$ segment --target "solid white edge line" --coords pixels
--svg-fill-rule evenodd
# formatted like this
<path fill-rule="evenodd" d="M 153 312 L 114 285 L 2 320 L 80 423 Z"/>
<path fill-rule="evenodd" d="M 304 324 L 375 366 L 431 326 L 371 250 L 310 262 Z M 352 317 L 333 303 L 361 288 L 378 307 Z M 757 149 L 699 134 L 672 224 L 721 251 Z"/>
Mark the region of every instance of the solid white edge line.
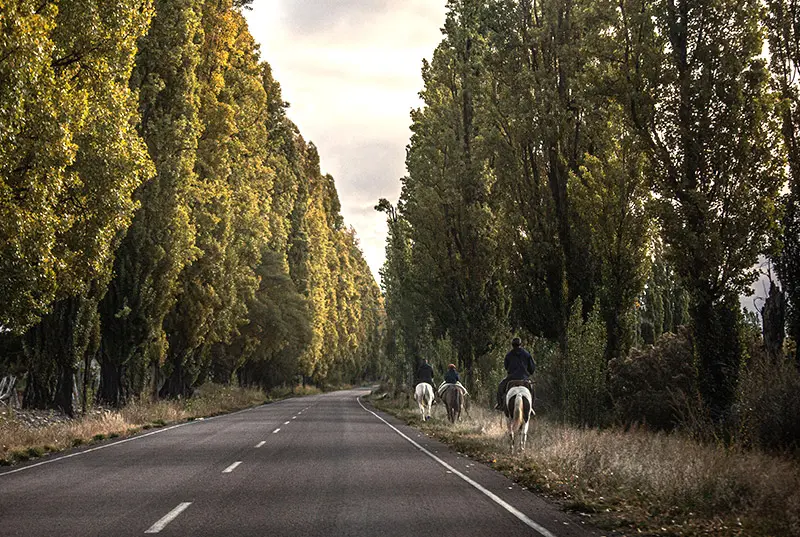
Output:
<path fill-rule="evenodd" d="M 376 413 L 368 409 L 362 404 L 359 396 L 357 400 L 360 406 L 366 411 L 373 415 L 421 451 L 472 486 L 506 510 L 525 524 L 545 537 L 556 537 L 554 534 L 528 517 L 523 513 L 469 477 L 457 470 L 403 433 Z"/>
<path fill-rule="evenodd" d="M 237 467 L 241 464 L 242 464 L 242 461 L 237 461 L 232 464 L 224 470 L 223 471 L 222 473 L 230 473 Z"/>
<path fill-rule="evenodd" d="M 265 445 L 266 441 L 260 441 L 255 447 L 255 448 L 259 448 Z"/>
<path fill-rule="evenodd" d="M 192 502 L 182 502 L 176 507 L 166 515 L 159 520 L 143 533 L 149 534 L 152 533 L 158 533 L 168 524 L 172 521 L 182 512 L 191 505 Z"/>
<path fill-rule="evenodd" d="M 192 421 L 188 421 L 140 435 L 131 437 L 115 442 L 91 448 L 78 452 L 50 459 L 5 472 L 0 473 L 0 477 L 12 474 L 40 466 L 44 465 L 92 452 L 126 443 L 171 430 L 180 427 L 196 423 L 200 423 L 223 417 L 250 411 L 265 405 L 259 405 L 231 413 L 205 418 L 198 418 Z"/>
<path fill-rule="evenodd" d="M 280 431 L 280 428 L 277 428 L 271 432 L 274 434 Z"/>

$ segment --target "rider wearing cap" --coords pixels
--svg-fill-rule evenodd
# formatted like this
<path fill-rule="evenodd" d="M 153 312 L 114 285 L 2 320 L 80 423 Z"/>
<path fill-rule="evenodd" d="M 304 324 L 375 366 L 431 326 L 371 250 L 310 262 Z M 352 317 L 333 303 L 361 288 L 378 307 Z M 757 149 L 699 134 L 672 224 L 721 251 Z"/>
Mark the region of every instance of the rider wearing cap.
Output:
<path fill-rule="evenodd" d="M 448 364 L 448 370 L 444 376 L 444 382 L 452 384 L 459 382 L 459 375 L 454 364 Z"/>
<path fill-rule="evenodd" d="M 465 396 L 467 393 L 466 389 L 460 382 L 459 375 L 454 364 L 448 364 L 448 371 L 445 373 L 444 380 L 437 390 L 437 393 L 441 399 L 443 396 L 446 386 L 451 385 L 456 385 L 462 392 Z"/>

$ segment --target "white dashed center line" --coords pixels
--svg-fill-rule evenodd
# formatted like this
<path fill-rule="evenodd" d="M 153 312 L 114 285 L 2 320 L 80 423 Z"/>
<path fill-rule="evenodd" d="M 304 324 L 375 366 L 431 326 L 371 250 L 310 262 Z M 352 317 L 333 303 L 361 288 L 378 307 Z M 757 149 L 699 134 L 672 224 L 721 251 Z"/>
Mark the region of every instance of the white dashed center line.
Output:
<path fill-rule="evenodd" d="M 284 425 L 288 425 L 290 422 L 291 421 L 288 421 L 284 422 Z"/>
<path fill-rule="evenodd" d="M 262 447 L 266 442 L 267 441 L 263 441 L 259 442 L 255 447 L 258 448 Z"/>
<path fill-rule="evenodd" d="M 290 419 L 294 420 L 298 417 L 296 416 L 295 416 Z"/>
<path fill-rule="evenodd" d="M 237 467 L 242 463 L 242 461 L 238 461 L 232 464 L 224 470 L 223 471 L 222 473 L 230 473 Z"/>
<path fill-rule="evenodd" d="M 277 428 L 273 431 L 272 432 L 273 434 L 278 433 L 280 430 L 280 428 Z"/>
<path fill-rule="evenodd" d="M 148 534 L 153 533 L 158 533 L 172 521 L 182 512 L 191 505 L 192 502 L 185 502 L 181 503 L 166 515 L 159 520 L 148 529 L 144 532 Z"/>

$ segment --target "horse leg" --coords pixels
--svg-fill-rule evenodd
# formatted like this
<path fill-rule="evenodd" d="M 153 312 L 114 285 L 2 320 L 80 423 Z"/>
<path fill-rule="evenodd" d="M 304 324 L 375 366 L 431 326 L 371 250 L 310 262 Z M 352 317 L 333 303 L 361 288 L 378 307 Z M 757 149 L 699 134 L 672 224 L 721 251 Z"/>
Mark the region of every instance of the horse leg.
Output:
<path fill-rule="evenodd" d="M 525 422 L 522 428 L 521 435 L 520 444 L 521 442 L 521 452 L 523 452 L 524 453 L 526 445 L 527 435 L 529 422 Z"/>

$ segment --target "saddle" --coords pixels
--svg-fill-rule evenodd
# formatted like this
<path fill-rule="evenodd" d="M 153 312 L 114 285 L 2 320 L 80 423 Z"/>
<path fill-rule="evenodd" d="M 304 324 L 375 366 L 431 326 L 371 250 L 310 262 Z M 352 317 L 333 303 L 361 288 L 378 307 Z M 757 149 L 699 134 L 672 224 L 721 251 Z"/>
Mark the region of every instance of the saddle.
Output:
<path fill-rule="evenodd" d="M 533 383 L 530 379 L 527 380 L 509 380 L 506 385 L 505 391 L 502 398 L 503 406 L 502 410 L 508 415 L 509 409 L 506 407 L 505 402 L 506 395 L 511 387 L 524 387 L 528 389 L 531 395 L 531 399 L 532 405 L 535 401 L 535 393 Z"/>
<path fill-rule="evenodd" d="M 533 383 L 529 380 L 509 380 L 506 386 L 506 394 L 510 388 L 515 387 L 524 387 L 528 388 L 533 394 Z"/>

